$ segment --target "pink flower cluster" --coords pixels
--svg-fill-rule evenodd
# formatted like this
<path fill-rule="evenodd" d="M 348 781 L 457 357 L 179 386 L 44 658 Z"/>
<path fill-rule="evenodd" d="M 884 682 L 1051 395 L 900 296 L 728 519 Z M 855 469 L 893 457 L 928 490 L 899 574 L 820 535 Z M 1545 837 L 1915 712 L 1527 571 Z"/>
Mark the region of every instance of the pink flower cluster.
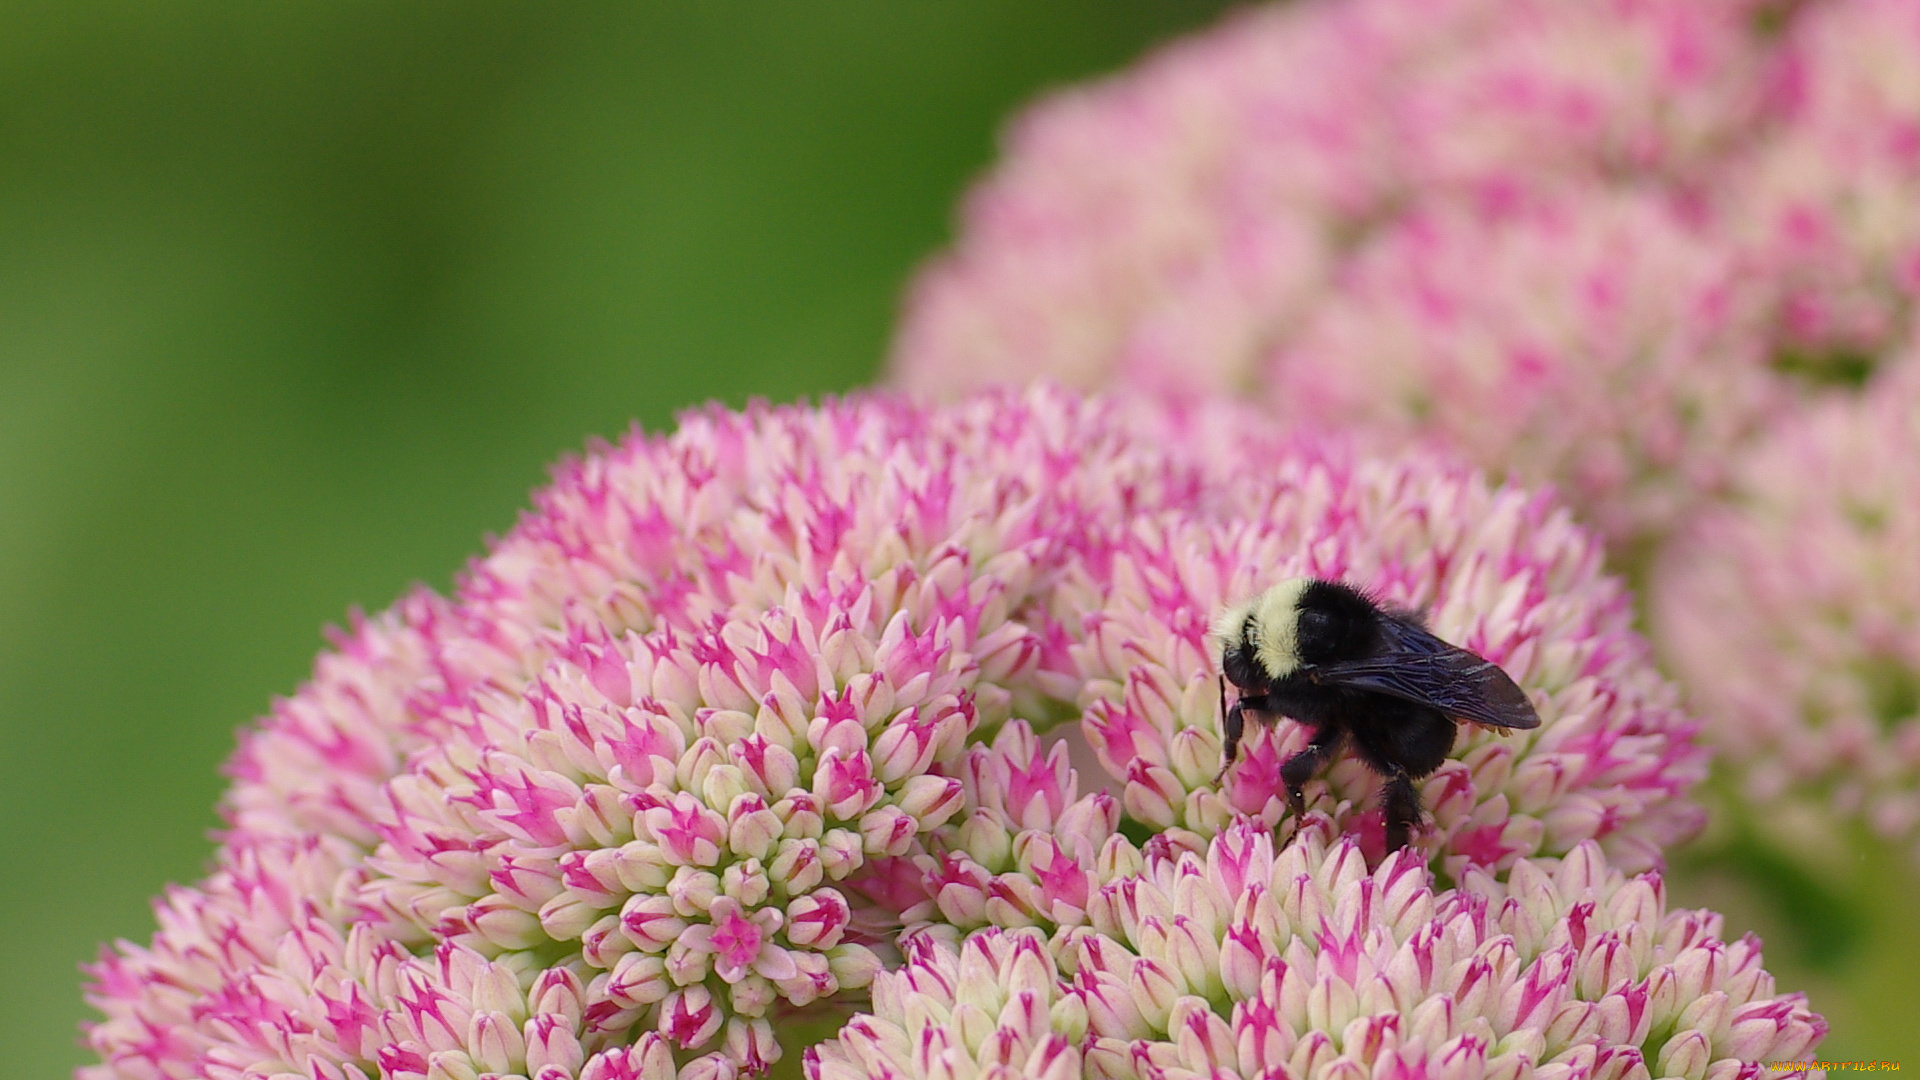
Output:
<path fill-rule="evenodd" d="M 1418 851 L 1456 881 L 1526 872 L 1524 859 L 1598 848 L 1634 871 L 1699 824 L 1688 792 L 1704 762 L 1592 541 L 1548 501 L 1430 457 L 1381 464 L 1294 439 L 1258 411 L 1222 402 L 1182 409 L 1040 389 L 926 408 L 883 396 L 792 408 L 692 413 L 670 437 L 634 437 L 565 465 L 525 519 L 465 574 L 451 599 L 420 594 L 343 635 L 309 684 L 247 736 L 233 767 L 227 831 L 211 878 L 165 896 L 151 945 L 120 944 L 95 970 L 92 1080 L 434 1080 L 499 1075 L 545 1080 L 724 1079 L 764 1072 L 782 1053 L 780 1018 L 861 1004 L 908 922 L 1082 931 L 1108 925 L 1111 882 L 1138 866 L 1122 829 L 1158 830 L 1166 849 L 1198 853 L 1242 816 L 1291 831 L 1274 772 L 1302 735 L 1291 723 L 1254 732 L 1224 790 L 1212 783 L 1220 761 L 1218 683 L 1205 629 L 1219 607 L 1299 573 L 1348 579 L 1429 613 L 1438 632 L 1503 664 L 1536 701 L 1543 726 L 1508 739 L 1468 731 L 1422 793 L 1432 818 Z M 1348 760 L 1307 789 L 1322 826 L 1377 854 L 1376 779 Z"/>
<path fill-rule="evenodd" d="M 1631 574 L 1667 565 L 1653 600 L 1669 613 L 1655 624 L 1728 761 L 1757 800 L 1823 803 L 1899 839 L 1920 836 L 1920 752 L 1909 729 L 1920 583 L 1884 565 L 1899 549 L 1892 533 L 1860 526 L 1848 480 L 1814 481 L 1843 467 L 1880 478 L 1912 472 L 1905 436 L 1859 440 L 1825 410 L 1884 415 L 1899 405 L 1842 405 L 1879 380 L 1878 398 L 1913 397 L 1920 247 L 1920 6 L 1899 0 L 1302 0 L 1245 12 L 1106 81 L 1052 95 L 1016 121 L 1001 162 L 966 201 L 958 242 L 916 281 L 891 362 L 895 383 L 934 394 L 1040 373 L 1078 384 L 1136 386 L 1179 401 L 1217 393 L 1247 398 L 1300 429 L 1333 428 L 1376 447 L 1439 445 L 1499 474 L 1557 486 Z"/>
<path fill-rule="evenodd" d="M 1716 751 L 1740 776 L 1752 800 L 1783 813 L 1789 804 L 1863 819 L 1884 836 L 1920 848 L 1920 556 L 1920 364 L 1908 363 L 1854 399 L 1830 401 L 1786 422 L 1740 464 L 1738 505 L 1706 514 L 1674 542 L 1657 571 L 1650 602 L 1667 655 L 1707 716 Z"/>
<path fill-rule="evenodd" d="M 1041 373 L 1079 385 L 1129 384 L 1170 394 L 1235 393 L 1295 423 L 1351 428 L 1391 445 L 1433 438 L 1502 473 L 1552 482 L 1621 549 L 1665 534 L 1700 499 L 1725 489 L 1730 456 L 1797 400 L 1858 379 L 1902 347 L 1920 274 L 1920 87 L 1920 14 L 1905 0 L 1305 0 L 1244 12 L 1106 82 L 1057 93 L 1022 116 L 1007 135 L 1005 158 L 966 201 L 958 243 L 916 281 L 892 359 L 896 383 L 937 393 Z"/>
<path fill-rule="evenodd" d="M 1651 1076 L 1754 1080 L 1771 1074 L 1760 1062 L 1801 1059 L 1826 1032 L 1799 994 L 1777 995 L 1752 937 L 1725 944 L 1717 914 L 1668 910 L 1658 876 L 1624 877 L 1587 841 L 1558 861 L 1521 862 L 1504 884 L 1475 867 L 1452 889 L 1438 890 L 1423 867 L 1402 852 L 1369 869 L 1357 845 L 1316 816 L 1280 851 L 1265 828 L 1237 823 L 1196 851 L 1158 839 L 1091 895 L 1089 924 L 1062 932 L 987 930 L 956 944 L 939 934 L 908 935 L 905 967 L 876 977 L 872 1015 L 853 1019 L 836 1039 L 808 1052 L 808 1080 L 884 1078 L 1170 1080 L 1287 1075 L 1308 1080 L 1644 1080 Z"/>

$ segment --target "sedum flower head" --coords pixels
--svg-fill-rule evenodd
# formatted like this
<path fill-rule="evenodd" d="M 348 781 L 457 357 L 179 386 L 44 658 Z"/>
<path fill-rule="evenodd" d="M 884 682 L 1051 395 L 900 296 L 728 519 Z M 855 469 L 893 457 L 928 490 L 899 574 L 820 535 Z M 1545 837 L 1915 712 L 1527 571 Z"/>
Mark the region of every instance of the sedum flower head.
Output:
<path fill-rule="evenodd" d="M 1798 994 L 1777 995 L 1753 937 L 1723 943 L 1719 916 L 1703 911 L 1668 911 L 1658 876 L 1626 877 L 1587 841 L 1560 859 L 1521 862 L 1504 883 L 1474 868 L 1452 889 L 1438 889 L 1422 865 L 1401 853 L 1370 869 L 1358 845 L 1316 816 L 1283 848 L 1250 822 L 1230 826 L 1198 851 L 1151 843 L 1132 872 L 1103 883 L 1091 898 L 1091 923 L 1049 936 L 1037 930 L 985 930 L 957 942 L 936 933 L 908 937 L 905 967 L 876 977 L 872 1011 L 808 1054 L 808 1080 L 1031 1078 L 1039 1080 L 1198 1080 L 1224 1077 L 1405 1078 L 1754 1078 L 1771 1075 L 1764 1062 L 1805 1058 L 1827 1029 Z"/>
<path fill-rule="evenodd" d="M 1701 498 L 1725 491 L 1727 459 L 1812 387 L 1854 381 L 1903 347 L 1920 268 L 1920 218 L 1909 195 L 1920 178 L 1920 98 L 1909 75 L 1920 56 L 1920 21 L 1905 0 L 1663 0 L 1566 4 L 1540 0 L 1308 0 L 1246 12 L 1109 80 L 1044 99 L 1011 127 L 1002 161 L 966 201 L 955 248 L 929 265 L 914 286 L 892 360 L 894 381 L 917 391 L 946 392 L 1041 372 L 1082 386 L 1132 384 L 1176 397 L 1208 392 L 1240 393 L 1296 423 L 1363 429 L 1389 446 L 1436 439 L 1487 467 L 1554 484 L 1621 549 L 1666 534 Z"/>
<path fill-rule="evenodd" d="M 1741 465 L 1740 502 L 1706 516 L 1680 537 L 1662 563 L 1653 593 L 1655 615 L 1664 646 L 1706 719 L 1708 735 L 1756 805 L 1824 810 L 1820 817 L 1861 819 L 1888 839 L 1920 845 L 1920 559 L 1920 472 L 1920 366 L 1910 362 L 1873 383 L 1859 399 L 1831 401 L 1786 423 Z"/>
<path fill-rule="evenodd" d="M 1290 436 L 1258 412 L 1223 403 L 1187 409 L 1038 388 L 925 407 L 886 397 L 688 415 L 672 436 L 637 436 L 564 465 L 524 520 L 443 599 L 421 593 L 343 633 L 309 684 L 244 738 L 225 805 L 229 825 L 208 880 L 165 896 L 150 945 L 120 944 L 95 970 L 94 1064 L 82 1078 L 412 1080 L 520 1074 L 533 1080 L 727 1079 L 761 1073 L 782 1055 L 779 1019 L 860 1005 L 905 925 L 1095 927 L 1110 883 L 1141 865 L 1121 829 L 1159 830 L 1169 850 L 1199 851 L 1241 814 L 1291 832 L 1276 769 L 1304 737 L 1291 723 L 1257 731 L 1221 786 L 1218 679 L 1205 630 L 1218 608 L 1299 573 L 1349 579 L 1430 614 L 1438 632 L 1503 664 L 1537 703 L 1543 726 L 1508 739 L 1463 731 L 1450 761 L 1425 781 L 1421 855 L 1455 877 L 1597 842 L 1624 866 L 1644 868 L 1699 822 L 1688 793 L 1703 761 L 1591 540 L 1549 501 L 1432 457 L 1369 462 Z M 1375 856 L 1382 841 L 1372 774 L 1344 760 L 1307 788 L 1313 809 Z"/>
<path fill-rule="evenodd" d="M 1901 0 L 1827 0 L 1795 9 L 1780 31 L 1770 97 L 1775 128 L 1741 159 L 1728 161 L 1722 177 L 1738 181 L 1725 188 L 1727 231 L 1781 287 L 1778 319 L 1783 363 L 1821 378 L 1856 383 L 1882 359 L 1900 357 L 1913 336 L 1909 313 L 1920 284 L 1920 215 L 1911 196 L 1920 175 L 1914 135 L 1920 130 L 1920 89 L 1912 75 L 1920 50 L 1920 11 Z"/>

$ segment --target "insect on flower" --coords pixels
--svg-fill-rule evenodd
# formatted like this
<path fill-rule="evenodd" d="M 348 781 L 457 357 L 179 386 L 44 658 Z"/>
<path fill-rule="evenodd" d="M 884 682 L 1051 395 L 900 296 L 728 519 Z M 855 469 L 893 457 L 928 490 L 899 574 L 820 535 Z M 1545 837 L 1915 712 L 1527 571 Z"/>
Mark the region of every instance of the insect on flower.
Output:
<path fill-rule="evenodd" d="M 1285 716 L 1313 730 L 1308 746 L 1285 762 L 1280 772 L 1293 813 L 1304 814 L 1303 783 L 1350 739 L 1364 764 L 1384 779 L 1383 805 L 1388 852 L 1404 848 L 1423 813 L 1414 781 L 1437 770 L 1452 746 L 1459 721 L 1503 729 L 1534 729 L 1541 721 L 1527 696 L 1497 664 L 1435 637 L 1414 613 L 1383 607 L 1351 585 L 1302 577 L 1277 584 L 1252 601 L 1227 609 L 1214 624 L 1224 676 L 1241 694 L 1224 712 L 1224 775 L 1234 764 L 1247 715 L 1269 724 Z"/>

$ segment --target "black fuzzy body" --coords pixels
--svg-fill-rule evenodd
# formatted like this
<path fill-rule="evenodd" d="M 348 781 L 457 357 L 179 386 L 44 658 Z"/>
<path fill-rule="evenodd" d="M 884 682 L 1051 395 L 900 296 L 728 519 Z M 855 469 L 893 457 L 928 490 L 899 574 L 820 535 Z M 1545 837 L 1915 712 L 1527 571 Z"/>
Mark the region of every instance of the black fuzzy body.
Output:
<path fill-rule="evenodd" d="M 1433 637 L 1416 614 L 1381 607 L 1359 591 L 1345 584 L 1315 580 L 1299 584 L 1290 627 L 1261 626 L 1257 606 L 1248 609 L 1243 624 L 1223 636 L 1222 671 L 1241 693 L 1226 714 L 1223 774 L 1234 762 L 1247 714 L 1264 723 L 1287 717 L 1312 730 L 1308 746 L 1282 764 L 1281 775 L 1293 812 L 1304 813 L 1304 782 L 1346 746 L 1383 780 L 1382 805 L 1389 852 L 1405 847 L 1423 814 L 1414 782 L 1438 769 L 1452 749 L 1460 717 L 1496 727 L 1531 728 L 1539 722 L 1523 692 L 1495 665 Z M 1269 666 L 1278 651 L 1289 666 L 1278 674 Z"/>
<path fill-rule="evenodd" d="M 1272 716 L 1285 716 L 1318 732 L 1340 730 L 1365 763 L 1383 777 L 1403 773 L 1416 780 L 1432 773 L 1446 760 L 1455 739 L 1457 724 L 1439 710 L 1375 693 L 1314 685 L 1309 678 L 1295 675 L 1275 683 L 1266 695 L 1241 698 L 1242 706 Z"/>

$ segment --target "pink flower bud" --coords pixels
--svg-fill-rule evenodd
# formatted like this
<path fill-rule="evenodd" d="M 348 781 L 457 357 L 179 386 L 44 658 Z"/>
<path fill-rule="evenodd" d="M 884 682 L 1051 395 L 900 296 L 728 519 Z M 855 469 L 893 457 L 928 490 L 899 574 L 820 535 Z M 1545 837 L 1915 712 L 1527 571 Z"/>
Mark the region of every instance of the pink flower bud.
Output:
<path fill-rule="evenodd" d="M 727 986 L 728 1006 L 736 1017 L 756 1018 L 764 1016 L 780 999 L 779 991 L 771 981 L 762 975 L 750 973 L 742 979 Z"/>
<path fill-rule="evenodd" d="M 603 913 L 602 907 L 596 904 L 584 902 L 564 894 L 542 906 L 538 918 L 543 931 L 555 941 L 577 940 Z"/>
<path fill-rule="evenodd" d="M 1724 1041 L 1717 1042 L 1718 1056 L 1738 1058 L 1745 1061 L 1756 1061 L 1766 1059 L 1794 1019 L 1794 1009 L 1790 1002 L 1779 1001 L 1750 1003 L 1732 1011 L 1728 1033 Z"/>
<path fill-rule="evenodd" d="M 827 955 L 830 973 L 839 987 L 846 989 L 858 989 L 869 985 L 882 969 L 880 958 L 870 949 L 859 944 L 843 943 L 830 948 Z"/>
<path fill-rule="evenodd" d="M 693 926 L 668 946 L 664 959 L 666 974 L 675 986 L 686 986 L 702 982 L 712 971 L 712 951 L 710 944 L 711 927 Z"/>
<path fill-rule="evenodd" d="M 566 1076 L 575 1076 L 586 1058 L 575 1034 L 561 1017 L 544 1014 L 532 1017 L 526 1023 L 524 1032 L 527 1070 L 532 1073 L 551 1066 Z"/>
<path fill-rule="evenodd" d="M 964 927 L 980 926 L 987 920 L 990 881 L 983 869 L 959 856 L 950 855 L 941 875 L 933 882 L 935 906 L 949 924 Z"/>
<path fill-rule="evenodd" d="M 1124 976 L 1105 970 L 1091 973 L 1076 983 L 1084 992 L 1090 1031 L 1100 1036 L 1132 1040 L 1150 1038 L 1156 1029 L 1142 1016 L 1137 1000 Z"/>
<path fill-rule="evenodd" d="M 764 799 L 776 801 L 785 797 L 799 782 L 800 764 L 790 747 L 782 745 L 763 735 L 754 734 L 729 747 L 733 760 L 741 766 L 748 785 Z"/>
<path fill-rule="evenodd" d="M 1610 932 L 1599 937 L 1587 950 L 1579 965 L 1579 990 L 1585 997 L 1596 1000 L 1617 986 L 1637 980 L 1637 963 L 1626 942 L 1620 934 Z"/>
<path fill-rule="evenodd" d="M 812 792 L 822 805 L 827 816 L 840 822 L 856 820 L 875 804 L 883 790 L 872 772 L 870 761 L 864 749 L 845 754 L 837 747 L 822 753 L 813 779 Z"/>
<path fill-rule="evenodd" d="M 1070 1080 L 1081 1075 L 1081 1062 L 1080 1055 L 1068 1039 L 1056 1034 L 1041 1040 L 1022 1065 L 1020 1075 L 1038 1080 Z"/>
<path fill-rule="evenodd" d="M 823 817 L 819 802 L 811 793 L 795 789 L 773 806 L 774 813 L 784 822 L 783 837 L 791 839 L 804 839 L 819 840 L 823 832 Z"/>
<path fill-rule="evenodd" d="M 1219 992 L 1219 947 L 1211 935 L 1202 931 L 1194 921 L 1184 916 L 1175 916 L 1166 931 L 1164 962 L 1178 973 L 1188 992 L 1202 996 L 1208 996 Z"/>
<path fill-rule="evenodd" d="M 682 791 L 674 794 L 668 803 L 645 810 L 641 815 L 650 837 L 675 866 L 713 866 L 718 862 L 726 833 L 726 821 L 717 813 L 703 805 L 692 795 Z"/>
<path fill-rule="evenodd" d="M 975 862 L 989 871 L 1000 872 L 1010 868 L 1012 835 L 995 814 L 977 813 L 969 816 L 960 827 L 958 842 L 960 848 Z"/>
<path fill-rule="evenodd" d="M 682 865 L 667 885 L 666 890 L 674 911 L 683 917 L 692 918 L 706 914 L 723 892 L 722 882 L 718 876 L 710 872 Z"/>
<path fill-rule="evenodd" d="M 859 833 L 845 829 L 833 829 L 827 831 L 821 839 L 820 850 L 821 864 L 828 878 L 839 881 L 864 864 L 864 842 Z"/>
<path fill-rule="evenodd" d="M 1315 1030 L 1304 1033 L 1295 1044 L 1289 1062 L 1289 1068 L 1297 1076 L 1316 1075 L 1324 1076 L 1326 1068 L 1339 1055 L 1330 1036 L 1322 1031 Z"/>
<path fill-rule="evenodd" d="M 908 710 L 890 722 L 873 743 L 876 775 L 886 784 L 897 784 L 906 778 L 923 775 L 932 763 L 935 746 L 930 726 L 919 721 L 917 710 Z"/>
<path fill-rule="evenodd" d="M 774 982 L 782 997 L 795 1006 L 802 1007 L 838 989 L 838 983 L 831 971 L 828 957 L 819 953 L 796 951 L 786 953 L 794 966 L 794 974 Z"/>
<path fill-rule="evenodd" d="M 859 831 L 865 852 L 878 856 L 903 856 L 910 850 L 918 830 L 917 822 L 898 806 L 888 805 L 879 807 L 863 816 L 859 822 Z"/>
<path fill-rule="evenodd" d="M 1683 1002 L 1695 1001 L 1715 989 L 1725 970 L 1726 960 L 1724 947 L 1719 942 L 1707 942 L 1699 947 L 1688 949 L 1676 958 L 1672 966 L 1678 983 L 1678 997 Z"/>
<path fill-rule="evenodd" d="M 625 932 L 619 913 L 611 913 L 601 917 L 581 935 L 581 957 L 596 968 L 610 969 L 620 956 L 636 948 L 635 943 Z"/>
<path fill-rule="evenodd" d="M 677 914 L 673 900 L 666 896 L 634 894 L 622 908 L 620 925 L 627 937 L 636 947 L 649 952 L 661 952 L 686 929 L 687 922 Z"/>
<path fill-rule="evenodd" d="M 1128 986 L 1142 1017 L 1153 1028 L 1164 1031 L 1175 1001 L 1186 990 L 1164 965 L 1148 959 L 1141 959 L 1135 963 L 1128 977 Z"/>
<path fill-rule="evenodd" d="M 721 887 L 725 895 L 748 907 L 755 907 L 765 901 L 771 890 L 771 881 L 766 872 L 761 869 L 758 859 L 750 858 L 745 861 L 728 866 L 721 876 Z"/>
<path fill-rule="evenodd" d="M 767 871 L 770 881 L 789 895 L 801 895 L 817 886 L 825 874 L 818 843 L 814 840 L 784 839 L 779 842 L 776 854 Z"/>
<path fill-rule="evenodd" d="M 1123 805 L 1128 815 L 1152 828 L 1163 829 L 1175 825 L 1177 818 L 1176 807 L 1183 805 L 1186 793 L 1170 770 L 1146 764 L 1145 759 L 1136 758 L 1128 770 Z"/>
<path fill-rule="evenodd" d="M 827 949 L 838 943 L 850 917 L 850 910 L 845 900 L 836 890 L 826 889 L 815 893 L 798 897 L 787 906 L 787 939 L 796 946 Z"/>
<path fill-rule="evenodd" d="M 940 776 L 920 775 L 908 780 L 898 796 L 898 807 L 915 821 L 918 832 L 927 832 L 944 824 L 964 806 L 962 786 L 958 780 Z"/>
<path fill-rule="evenodd" d="M 1795 1000 L 1796 1012 L 1776 1038 L 1771 1054 L 1778 1060 L 1804 1060 L 1809 1053 L 1827 1035 L 1828 1027 L 1824 1019 L 1806 1012 L 1803 1000 Z"/>
<path fill-rule="evenodd" d="M 719 741 L 711 737 L 702 737 L 691 744 L 686 752 L 677 760 L 675 768 L 675 785 L 682 790 L 679 794 L 689 799 L 696 798 L 688 793 L 702 791 L 711 770 L 727 763 L 727 753 Z"/>
<path fill-rule="evenodd" d="M 578 899 L 599 902 L 603 908 L 616 906 L 623 899 L 618 870 L 619 850 L 614 848 L 596 848 L 589 851 L 570 851 L 558 862 L 561 884 Z"/>
<path fill-rule="evenodd" d="M 1204 786 L 1210 786 L 1220 769 L 1221 747 L 1219 740 L 1213 733 L 1194 728 L 1186 728 L 1177 732 L 1172 740 L 1168 759 L 1172 772 L 1182 786 L 1188 791 Z"/>
<path fill-rule="evenodd" d="M 586 991 L 578 974 L 567 967 L 548 968 L 536 976 L 526 995 L 530 1013 L 555 1015 L 562 1018 L 567 1025 L 578 1026 L 584 1014 Z"/>
<path fill-rule="evenodd" d="M 704 1045 L 718 1033 L 724 1020 L 710 992 L 704 985 L 693 985 L 671 992 L 661 1005 L 659 1017 L 659 1032 L 680 1049 L 696 1049 Z"/>
<path fill-rule="evenodd" d="M 629 892 L 653 891 L 663 888 L 671 878 L 674 867 L 658 846 L 649 842 L 636 840 L 625 844 L 619 849 L 614 865 L 621 887 Z"/>
<path fill-rule="evenodd" d="M 564 876 L 557 864 L 542 859 L 525 857 L 506 857 L 485 877 L 493 889 L 525 910 L 538 910 L 541 905 L 560 895 L 565 887 Z M 475 893 L 487 891 L 484 885 L 470 890 Z M 446 865 L 437 857 L 436 865 Z"/>
<path fill-rule="evenodd" d="M 625 1004 L 636 1006 L 652 1004 L 665 998 L 673 987 L 666 976 L 666 964 L 661 956 L 638 953 L 629 953 L 621 958 L 612 971 L 606 991 L 609 996 Z"/>
<path fill-rule="evenodd" d="M 1572 1000 L 1561 1003 L 1545 1026 L 1544 1038 L 1549 1051 L 1555 1051 L 1579 1042 L 1595 1033 L 1599 1024 L 1596 1004 L 1587 1001 Z"/>
<path fill-rule="evenodd" d="M 537 916 L 513 906 L 499 895 L 485 896 L 467 906 L 461 921 L 474 933 L 492 945 L 504 949 L 520 949 L 529 948 L 545 939 L 545 932 Z"/>
<path fill-rule="evenodd" d="M 425 1074 L 426 1080 L 478 1080 L 478 1070 L 467 1054 L 460 1051 L 438 1051 L 428 1056 Z"/>
<path fill-rule="evenodd" d="M 519 1026 L 506 1014 L 499 1012 L 476 1012 L 471 1019 L 466 1042 L 473 1063 L 477 1069 L 488 1072 L 503 1073 L 513 1071 L 516 1062 L 524 1058 L 525 1046 Z"/>
<path fill-rule="evenodd" d="M 725 1041 L 725 1052 L 729 1058 L 738 1063 L 743 1072 L 751 1076 L 763 1075 L 782 1055 L 781 1048 L 775 1038 L 771 1023 L 763 1018 L 746 1021 L 735 1019 L 728 1022 Z"/>
<path fill-rule="evenodd" d="M 1711 1041 L 1698 1030 L 1683 1030 L 1670 1037 L 1659 1051 L 1656 1066 L 1661 1076 L 1683 1077 L 1687 1080 L 1702 1080 L 1712 1057 Z"/>
<path fill-rule="evenodd" d="M 657 1033 L 645 1032 L 633 1045 L 605 1050 L 589 1059 L 582 1071 L 580 1080 L 675 1080 L 675 1071 L 669 1046 Z"/>

